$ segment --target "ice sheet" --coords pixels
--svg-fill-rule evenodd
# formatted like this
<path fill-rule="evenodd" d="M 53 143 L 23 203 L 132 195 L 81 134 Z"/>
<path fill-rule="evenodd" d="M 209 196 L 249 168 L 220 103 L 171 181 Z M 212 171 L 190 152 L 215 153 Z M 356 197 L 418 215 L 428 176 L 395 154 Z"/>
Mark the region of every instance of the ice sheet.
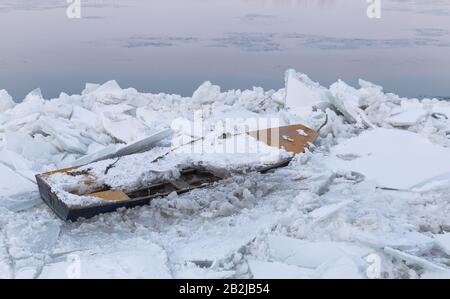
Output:
<path fill-rule="evenodd" d="M 30 192 L 36 190 L 37 186 L 27 179 L 21 176 L 9 168 L 0 163 L 0 194 L 3 196 L 9 196 L 22 193 Z"/>
<path fill-rule="evenodd" d="M 330 156 L 326 162 L 330 168 L 336 171 L 355 171 L 363 174 L 369 180 L 373 180 L 381 187 L 405 190 L 411 189 L 420 184 L 433 178 L 444 175 L 450 172 L 450 150 L 439 145 L 435 144 L 418 134 L 401 130 L 377 128 L 363 132 L 360 136 L 351 139 L 342 143 L 331 149 Z"/>

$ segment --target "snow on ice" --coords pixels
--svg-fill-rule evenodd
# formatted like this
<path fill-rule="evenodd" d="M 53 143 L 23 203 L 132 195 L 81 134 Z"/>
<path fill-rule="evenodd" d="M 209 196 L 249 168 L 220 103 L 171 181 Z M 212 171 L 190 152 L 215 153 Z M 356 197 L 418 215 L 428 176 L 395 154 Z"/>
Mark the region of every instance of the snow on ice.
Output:
<path fill-rule="evenodd" d="M 286 74 L 286 87 L 279 90 L 252 89 L 223 91 L 211 82 L 203 83 L 191 97 L 165 94 L 145 94 L 131 88 L 123 90 L 115 80 L 102 85 L 88 84 L 79 96 L 63 94 L 54 99 L 44 99 L 38 88 L 22 99 L 14 101 L 5 90 L 0 90 L 0 277 L 69 278 L 80 277 L 227 278 L 415 278 L 448 277 L 450 265 L 450 197 L 450 102 L 434 99 L 408 99 L 384 92 L 382 87 L 363 80 L 359 80 L 359 87 L 353 87 L 340 80 L 326 88 L 305 75 L 289 69 Z M 181 164 L 198 163 L 225 167 L 237 174 L 206 189 L 156 199 L 148 206 L 119 211 L 72 223 L 62 223 L 40 200 L 34 178 L 37 173 L 87 163 L 133 146 L 149 136 L 170 129 L 174 131 L 174 137 L 161 141 L 153 150 L 121 159 L 106 177 L 101 173 L 111 160 L 96 162 L 93 172 L 113 186 L 131 186 L 144 176 L 176 175 L 176 170 Z M 277 120 L 277 124 L 263 121 L 263 127 L 301 123 L 321 132 L 316 144 L 304 154 L 296 156 L 289 166 L 264 174 L 236 171 L 243 167 L 274 161 L 279 152 L 263 146 L 262 155 L 188 154 L 180 148 L 152 166 L 148 162 L 171 147 L 195 138 L 188 129 L 199 116 L 202 120 L 205 139 L 201 146 L 212 152 L 222 145 L 216 136 L 237 133 L 246 119 Z M 222 122 L 232 118 L 232 126 L 224 130 Z M 72 188 L 69 178 L 60 178 L 66 188 Z M 249 141 L 236 136 L 238 146 Z"/>
<path fill-rule="evenodd" d="M 377 128 L 367 131 L 336 146 L 331 150 L 328 165 L 335 170 L 360 172 L 369 180 L 375 181 L 380 187 L 396 189 L 409 190 L 425 186 L 431 182 L 435 182 L 437 177 L 450 179 L 450 149 L 442 147 L 415 133 L 394 129 Z M 442 182 L 448 185 L 450 181 Z"/>

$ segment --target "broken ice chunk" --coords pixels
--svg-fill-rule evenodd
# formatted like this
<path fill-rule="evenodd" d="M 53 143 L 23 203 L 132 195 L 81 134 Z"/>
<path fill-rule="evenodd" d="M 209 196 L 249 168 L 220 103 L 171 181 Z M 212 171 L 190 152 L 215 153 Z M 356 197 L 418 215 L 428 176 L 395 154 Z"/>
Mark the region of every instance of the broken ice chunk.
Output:
<path fill-rule="evenodd" d="M 39 92 L 35 91 L 37 92 L 32 92 L 26 96 L 25 100 L 18 105 L 16 105 L 11 109 L 7 111 L 7 115 L 12 119 L 18 119 L 36 113 L 40 113 L 44 106 L 45 101 L 40 94 L 40 90 Z"/>
<path fill-rule="evenodd" d="M 32 279 L 36 278 L 39 272 L 43 265 L 43 260 L 32 256 L 24 258 L 22 258 L 14 261 L 14 278 L 17 279 Z"/>
<path fill-rule="evenodd" d="M 278 261 L 291 265 L 295 265 L 301 267 L 310 268 L 314 269 L 324 264 L 336 261 L 346 255 L 353 256 L 356 258 L 361 258 L 371 252 L 371 250 L 366 248 L 353 245 L 348 245 L 344 243 L 334 242 L 312 242 L 281 236 L 271 235 L 268 240 L 269 242 L 269 251 L 272 258 Z"/>
<path fill-rule="evenodd" d="M 58 238 L 60 230 L 60 222 L 46 213 L 41 213 L 40 216 L 34 218 L 35 223 L 30 223 L 26 216 L 20 217 L 15 221 L 8 223 L 6 227 L 7 243 L 10 253 L 13 258 L 18 259 L 34 256 L 43 256 L 52 252 Z M 45 219 L 46 217 L 50 219 Z"/>
<path fill-rule="evenodd" d="M 324 220 L 330 217 L 339 211 L 353 202 L 352 200 L 345 200 L 345 201 L 338 203 L 325 206 L 324 206 L 313 211 L 308 215 L 316 222 L 319 222 Z"/>
<path fill-rule="evenodd" d="M 286 86 L 286 95 L 285 106 L 290 109 L 293 113 L 303 117 L 309 116 L 315 107 L 325 107 L 329 100 L 329 91 L 317 83 L 312 81 L 306 74 L 298 73 L 292 69 L 291 69 L 286 72 L 285 78 Z"/>
<path fill-rule="evenodd" d="M 4 229 L 6 237 L 5 242 L 8 247 L 8 252 L 14 264 L 14 277 L 19 278 L 35 278 L 38 274 L 44 263 L 44 261 L 52 252 L 58 238 L 60 230 L 60 222 L 55 220 L 45 211 L 43 209 L 38 213 L 34 214 L 32 221 L 30 221 L 30 214 L 16 214 L 14 221 L 8 222 Z"/>
<path fill-rule="evenodd" d="M 416 108 L 418 109 L 412 109 L 398 113 L 393 115 L 387 119 L 387 122 L 393 126 L 398 127 L 412 126 L 416 124 L 422 120 L 428 115 L 427 111 L 421 108 Z"/>
<path fill-rule="evenodd" d="M 90 93 L 94 91 L 100 87 L 100 84 L 88 83 L 85 84 L 85 88 L 82 92 L 82 95 L 85 95 Z"/>
<path fill-rule="evenodd" d="M 122 148 L 120 147 L 122 146 L 113 144 L 106 147 L 104 147 L 90 154 L 84 156 L 74 161 L 69 165 L 74 166 L 79 166 L 84 165 L 97 161 L 103 160 L 103 158 L 115 153 L 118 149 Z"/>
<path fill-rule="evenodd" d="M 351 123 L 355 123 L 360 126 L 366 125 L 365 126 L 373 129 L 374 125 L 368 120 L 366 113 L 359 107 L 360 96 L 357 90 L 343 82 L 344 81 L 339 80 L 330 87 L 330 91 L 332 95 L 330 99 L 331 104 L 340 112 L 341 112 L 347 121 Z"/>
<path fill-rule="evenodd" d="M 4 207 L 13 212 L 17 212 L 26 210 L 36 206 L 42 204 L 43 202 L 38 191 L 36 191 L 19 194 L 12 195 L 8 196 L 4 196 L 0 195 L 0 207 Z"/>
<path fill-rule="evenodd" d="M 106 104 L 113 104 L 120 103 L 123 99 L 125 97 L 125 93 L 116 81 L 112 80 L 105 83 L 94 90 L 90 93 L 90 94 L 95 96 L 98 102 L 100 102 Z M 88 87 L 92 87 L 94 86 L 90 86 Z"/>
<path fill-rule="evenodd" d="M 294 139 L 286 135 L 282 135 L 282 138 L 287 141 L 292 142 L 294 141 Z"/>
<path fill-rule="evenodd" d="M 173 275 L 175 279 L 190 279 L 194 277 L 202 277 L 202 279 L 231 279 L 236 276 L 236 271 L 227 270 L 229 271 L 223 270 L 217 270 L 209 268 L 202 268 L 193 263 L 187 263 L 180 265 L 180 269 L 174 269 Z"/>
<path fill-rule="evenodd" d="M 33 141 L 33 138 L 28 134 L 27 134 L 20 132 L 15 132 L 13 133 L 6 133 L 4 137 L 5 149 L 10 150 L 17 153 L 18 154 L 22 154 L 24 148 L 26 144 Z"/>
<path fill-rule="evenodd" d="M 28 94 L 27 95 L 23 101 L 23 102 L 27 102 L 30 101 L 43 99 L 42 93 L 40 88 L 36 88 Z"/>
<path fill-rule="evenodd" d="M 154 279 L 171 278 L 170 270 L 167 265 L 167 257 L 165 251 L 157 245 L 149 241 L 138 238 L 115 242 L 106 246 L 99 246 L 87 251 L 79 252 L 73 252 L 52 263 L 45 265 L 39 278 L 47 279 L 52 278 L 62 279 L 73 278 L 93 279 L 98 278 L 107 278 L 111 279 L 118 278 L 152 278 Z M 78 261 L 80 265 L 79 269 L 68 270 L 74 261 Z"/>
<path fill-rule="evenodd" d="M 336 177 L 335 173 L 330 171 L 323 171 L 322 173 L 314 175 L 307 179 L 307 183 L 311 191 L 319 195 L 322 195 L 329 191 L 329 187 L 331 186 L 333 182 Z"/>
<path fill-rule="evenodd" d="M 57 142 L 55 139 L 49 136 L 45 137 L 39 134 L 35 134 L 34 139 L 25 144 L 22 154 L 24 158 L 34 162 L 34 168 L 38 167 L 41 165 L 47 165 L 50 163 L 58 163 L 64 154 L 60 154 L 55 144 Z"/>
<path fill-rule="evenodd" d="M 3 196 L 8 196 L 23 193 L 34 191 L 36 190 L 37 186 L 27 179 L 21 176 L 9 168 L 0 163 L 0 194 Z"/>
<path fill-rule="evenodd" d="M 450 233 L 446 233 L 442 234 L 434 235 L 434 237 L 436 240 L 438 245 L 446 254 L 450 255 Z"/>
<path fill-rule="evenodd" d="M 13 278 L 13 273 L 12 264 L 10 260 L 9 259 L 9 254 L 8 254 L 6 245 L 4 239 L 2 235 L 0 235 L 0 279 L 9 279 Z"/>
<path fill-rule="evenodd" d="M 134 118 L 130 118 L 120 121 L 112 121 L 104 116 L 102 119 L 105 130 L 114 137 L 120 141 L 125 143 L 129 143 L 149 135 L 149 128 L 142 123 L 138 120 Z"/>
<path fill-rule="evenodd" d="M 78 106 L 73 107 L 73 112 L 71 117 L 71 121 L 78 124 L 83 124 L 89 127 L 96 128 L 101 128 L 102 126 L 101 122 L 98 119 L 98 115 L 91 111 Z"/>
<path fill-rule="evenodd" d="M 450 279 L 450 271 L 431 271 L 427 270 L 419 277 L 422 279 Z"/>
<path fill-rule="evenodd" d="M 206 82 L 205 82 L 193 93 L 192 100 L 195 103 L 202 104 L 210 104 L 216 101 L 219 97 L 221 93 L 220 88 L 221 87 L 212 84 L 212 83 L 208 81 Z"/>
<path fill-rule="evenodd" d="M 305 131 L 300 129 L 301 130 L 297 130 L 297 131 L 299 135 L 307 137 L 308 135 Z"/>
<path fill-rule="evenodd" d="M 444 119 L 450 119 L 450 105 L 447 103 L 449 102 L 440 102 L 433 105 L 432 112 L 438 117 L 440 117 Z"/>
<path fill-rule="evenodd" d="M 360 279 L 364 278 L 355 262 L 347 256 L 343 256 L 334 262 L 320 267 L 322 271 L 320 278 L 327 279 Z"/>

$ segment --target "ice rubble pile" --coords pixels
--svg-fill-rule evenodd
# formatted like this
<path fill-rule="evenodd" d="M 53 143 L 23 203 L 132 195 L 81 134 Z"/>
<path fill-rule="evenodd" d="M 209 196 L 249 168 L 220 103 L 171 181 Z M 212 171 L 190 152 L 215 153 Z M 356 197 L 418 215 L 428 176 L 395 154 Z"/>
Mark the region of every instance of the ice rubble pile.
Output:
<path fill-rule="evenodd" d="M 121 147 L 172 126 L 178 118 L 193 121 L 196 111 L 201 110 L 206 130 L 213 131 L 218 121 L 228 118 L 234 118 L 237 124 L 244 118 L 278 118 L 281 124 L 302 123 L 316 129 L 323 123 L 325 113 L 329 121 L 321 130 L 314 154 L 305 154 L 280 178 L 290 178 L 288 186 L 281 181 L 276 183 L 283 188 L 272 203 L 255 208 L 256 197 L 269 195 L 259 189 L 275 188 L 272 182 L 263 183 L 252 193 L 247 188 L 238 196 L 252 203 L 233 222 L 243 221 L 242 243 L 250 242 L 261 228 L 286 224 L 286 215 L 277 216 L 272 212 L 284 204 L 294 206 L 297 214 L 287 230 L 296 231 L 301 240 L 267 234 L 262 243 L 268 248 L 259 260 L 260 249 L 250 248 L 251 255 L 243 267 L 241 258 L 231 264 L 244 268 L 255 277 L 265 277 L 274 273 L 280 276 L 334 277 L 341 275 L 361 277 L 362 257 L 368 254 L 367 247 L 336 243 L 316 237 L 334 233 L 318 225 L 308 226 L 309 221 L 319 224 L 335 215 L 349 218 L 349 222 L 365 221 L 374 226 L 373 211 L 389 205 L 391 210 L 402 204 L 398 201 L 412 202 L 415 207 L 426 201 L 433 202 L 426 209 L 408 210 L 410 219 L 439 205 L 443 214 L 446 209 L 445 204 L 436 202 L 439 190 L 448 188 L 450 180 L 450 103 L 433 99 L 409 99 L 383 92 L 383 88 L 361 79 L 357 89 L 339 81 L 327 88 L 290 69 L 286 74 L 286 87 L 277 91 L 261 89 L 221 91 L 219 87 L 207 82 L 200 86 L 191 97 L 165 94 L 143 94 L 131 88 L 123 90 L 114 80 L 101 85 L 87 84 L 81 95 L 62 94 L 56 99 L 44 99 L 39 89 L 32 91 L 21 103 L 15 103 L 6 91 L 0 90 L 0 223 L 5 233 L 20 231 L 28 214 L 34 216 L 40 224 L 50 221 L 47 232 L 56 241 L 60 226 L 49 212 L 39 216 L 30 207 L 40 202 L 34 179 L 35 173 L 76 164 L 82 157 L 111 153 Z M 169 259 L 162 253 L 157 265 L 165 265 L 168 259 L 176 262 L 176 276 L 191 275 L 206 275 L 202 267 L 181 267 L 187 260 L 195 260 L 191 253 L 209 249 L 202 256 L 216 255 L 235 243 L 226 242 L 227 230 L 221 237 L 228 245 L 218 250 L 216 232 L 207 238 L 199 235 L 207 224 L 221 228 L 227 220 L 213 217 L 210 223 L 192 219 L 192 232 L 184 232 L 193 243 L 188 244 L 177 235 L 187 226 L 167 225 L 174 228 Z M 30 232 L 30 239 L 0 239 L 0 277 L 14 270 L 16 276 L 26 276 L 31 266 L 33 275 L 39 274 L 45 252 L 32 246 L 36 241 Z M 219 207 L 217 212 L 204 211 L 206 219 L 212 214 L 232 217 L 240 203 L 227 201 L 225 193 L 237 193 L 224 187 L 224 191 L 216 190 L 218 200 L 212 192 L 196 200 L 189 198 L 171 198 L 163 202 L 155 201 L 156 207 L 170 207 L 170 213 L 183 213 L 183 209 L 200 209 L 205 200 L 210 210 L 215 204 Z M 434 264 L 414 256 L 415 252 L 398 251 L 401 247 L 386 243 L 384 247 L 387 254 L 420 266 L 434 273 Z M 403 190 L 415 195 L 393 197 L 372 189 L 367 192 L 365 183 L 385 189 Z M 11 254 L 23 264 L 23 269 L 11 270 L 7 262 Z M 75 244 L 77 231 L 68 230 L 62 237 L 69 244 Z M 449 251 L 447 239 L 433 231 L 437 237 L 434 243 Z M 110 270 L 107 266 L 98 265 L 87 271 L 94 276 Z M 140 223 L 148 210 L 144 209 L 126 222 Z M 56 275 L 61 263 L 42 269 L 49 276 Z M 350 207 L 357 207 L 366 214 L 338 214 Z M 135 242 L 159 252 L 160 248 L 137 238 Z M 382 237 L 363 241 L 381 247 Z M 104 259 L 120 260 L 113 251 L 108 251 Z M 342 190 L 336 182 L 343 184 L 365 182 Z M 400 234 L 405 234 L 411 227 L 401 222 Z M 230 189 L 240 189 L 240 183 L 230 182 Z M 67 252 L 74 248 L 64 248 L 61 240 L 58 251 Z M 422 238 L 411 237 L 407 242 L 420 243 Z M 145 221 L 144 227 L 160 227 L 164 224 L 149 224 Z M 108 227 L 102 216 L 97 221 Z M 157 275 L 169 276 L 167 269 Z M 147 230 L 142 230 L 143 239 L 149 234 Z M 311 227 L 308 233 L 300 231 L 305 227 Z M 359 241 L 354 238 L 341 239 L 351 242 Z M 392 276 L 399 269 L 392 266 Z M 276 174 L 266 180 L 279 179 Z M 339 200 L 339 193 L 348 194 Z M 24 214 L 14 212 L 26 209 Z M 388 235 L 389 227 L 383 227 Z M 11 253 L 11 247 L 19 250 Z M 293 252 L 284 252 L 292 247 Z M 315 255 L 318 250 L 324 254 Z"/>

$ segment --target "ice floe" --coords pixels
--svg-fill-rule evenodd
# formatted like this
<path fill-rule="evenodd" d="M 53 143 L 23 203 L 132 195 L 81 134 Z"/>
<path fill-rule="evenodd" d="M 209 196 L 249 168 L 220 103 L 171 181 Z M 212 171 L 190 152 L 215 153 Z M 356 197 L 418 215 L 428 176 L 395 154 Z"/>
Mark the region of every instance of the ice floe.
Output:
<path fill-rule="evenodd" d="M 79 278 L 88 279 L 115 278 L 115 279 L 132 278 L 140 279 L 151 277 L 157 279 L 172 278 L 171 274 L 167 264 L 167 256 L 163 249 L 154 243 L 141 239 L 136 238 L 119 242 L 113 245 L 104 246 L 99 250 L 75 251 L 56 258 L 54 262 L 45 265 L 39 277 L 45 279 L 70 278 L 75 279 Z"/>
<path fill-rule="evenodd" d="M 422 187 L 427 181 L 450 174 L 450 149 L 437 145 L 425 138 L 415 133 L 401 130 L 377 128 L 372 130 L 365 131 L 360 135 L 338 145 L 331 150 L 328 164 L 332 169 L 337 170 L 355 171 L 363 174 L 367 179 L 375 181 L 380 187 L 407 190 Z"/>

